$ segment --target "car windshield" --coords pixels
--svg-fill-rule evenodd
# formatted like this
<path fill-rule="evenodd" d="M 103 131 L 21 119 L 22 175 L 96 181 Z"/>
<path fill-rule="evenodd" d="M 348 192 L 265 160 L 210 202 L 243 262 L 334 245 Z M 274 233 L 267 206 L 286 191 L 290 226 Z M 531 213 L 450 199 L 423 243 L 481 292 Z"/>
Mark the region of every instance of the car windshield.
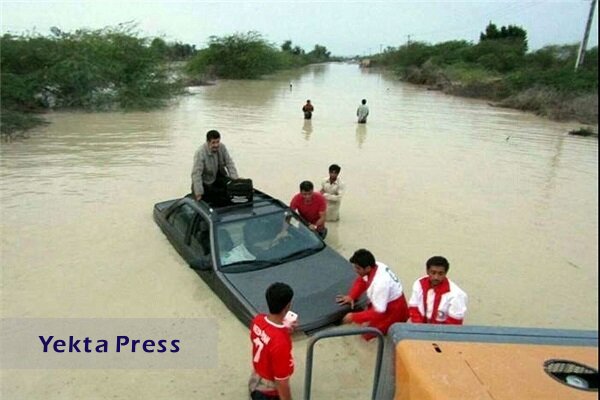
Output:
<path fill-rule="evenodd" d="M 245 266 L 249 268 L 263 268 L 309 255 L 322 249 L 325 244 L 294 215 L 289 212 L 281 212 L 263 215 L 249 219 L 219 224 L 217 230 L 217 257 L 220 262 L 221 268 L 233 270 L 235 266 L 240 267 Z"/>

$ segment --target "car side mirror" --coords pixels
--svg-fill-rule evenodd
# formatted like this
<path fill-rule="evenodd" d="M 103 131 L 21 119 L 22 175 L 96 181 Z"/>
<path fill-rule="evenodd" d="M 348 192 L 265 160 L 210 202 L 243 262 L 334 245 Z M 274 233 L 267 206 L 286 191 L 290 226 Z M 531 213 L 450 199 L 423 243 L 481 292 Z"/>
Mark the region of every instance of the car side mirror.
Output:
<path fill-rule="evenodd" d="M 192 269 L 199 270 L 207 271 L 212 269 L 212 263 L 210 257 L 206 256 L 207 257 L 202 257 L 195 259 L 190 262 L 190 266 Z"/>

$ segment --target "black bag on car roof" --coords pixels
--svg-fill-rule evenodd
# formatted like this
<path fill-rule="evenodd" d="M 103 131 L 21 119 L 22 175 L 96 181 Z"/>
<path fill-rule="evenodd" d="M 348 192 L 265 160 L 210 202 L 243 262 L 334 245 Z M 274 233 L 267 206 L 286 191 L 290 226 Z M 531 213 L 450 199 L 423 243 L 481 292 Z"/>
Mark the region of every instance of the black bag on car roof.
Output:
<path fill-rule="evenodd" d="M 226 190 L 227 196 L 231 202 L 235 203 L 246 202 L 252 201 L 253 197 L 253 183 L 251 179 L 232 179 L 227 183 Z"/>

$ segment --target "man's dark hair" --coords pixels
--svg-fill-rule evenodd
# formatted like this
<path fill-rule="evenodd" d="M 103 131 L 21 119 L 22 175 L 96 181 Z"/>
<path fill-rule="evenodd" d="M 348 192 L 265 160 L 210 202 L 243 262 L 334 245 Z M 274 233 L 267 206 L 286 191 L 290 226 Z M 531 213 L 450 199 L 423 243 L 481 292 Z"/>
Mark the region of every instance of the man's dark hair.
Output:
<path fill-rule="evenodd" d="M 362 104 L 366 104 L 367 100 L 366 99 L 362 99 L 361 103 L 362 101 Z"/>
<path fill-rule="evenodd" d="M 448 261 L 445 257 L 439 256 L 433 256 L 427 260 L 426 265 L 427 271 L 430 267 L 435 266 L 440 266 L 444 268 L 446 273 L 448 272 L 450 265 Z"/>
<path fill-rule="evenodd" d="M 206 138 L 207 142 L 212 140 L 215 139 L 220 139 L 221 135 L 220 134 L 217 130 L 209 130 L 206 134 Z"/>
<path fill-rule="evenodd" d="M 302 181 L 299 186 L 300 191 L 302 192 L 306 192 L 314 190 L 314 186 L 312 182 L 310 181 Z"/>
<path fill-rule="evenodd" d="M 270 285 L 267 289 L 265 295 L 269 310 L 269 312 L 273 314 L 277 314 L 281 313 L 284 309 L 291 301 L 293 297 L 293 292 L 292 288 L 288 284 L 277 282 Z"/>
<path fill-rule="evenodd" d="M 329 166 L 329 172 L 337 172 L 339 174 L 340 170 L 341 172 L 341 168 L 340 166 L 336 164 L 333 164 Z"/>
<path fill-rule="evenodd" d="M 366 267 L 375 265 L 376 261 L 374 255 L 368 250 L 364 249 L 356 250 L 349 260 L 352 264 L 356 264 L 362 268 L 366 268 Z"/>

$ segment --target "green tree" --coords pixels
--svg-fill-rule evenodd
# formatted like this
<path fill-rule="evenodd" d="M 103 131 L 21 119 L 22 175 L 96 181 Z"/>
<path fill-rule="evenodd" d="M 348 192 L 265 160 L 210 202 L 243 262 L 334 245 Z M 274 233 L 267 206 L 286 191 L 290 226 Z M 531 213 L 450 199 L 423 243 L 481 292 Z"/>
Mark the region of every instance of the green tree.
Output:
<path fill-rule="evenodd" d="M 238 79 L 252 79 L 277 70 L 281 65 L 281 60 L 274 45 L 267 42 L 258 32 L 251 31 L 244 34 L 239 33 L 224 37 L 210 36 L 208 48 L 200 50 L 190 61 L 187 67 L 188 72 L 193 75 L 200 75 L 213 72 L 218 77 Z"/>
<path fill-rule="evenodd" d="M 15 36 L 6 34 L 0 38 L 0 68 L 2 133 L 6 134 L 16 126 L 25 126 L 26 114 L 47 107 L 74 107 L 87 109 L 110 108 L 116 107 L 141 109 L 159 106 L 179 90 L 178 85 L 170 81 L 163 64 L 163 60 L 156 50 L 162 44 L 155 40 L 153 48 L 148 39 L 138 37 L 132 25 L 123 24 L 113 28 L 108 27 L 98 30 L 83 29 L 72 32 L 64 32 L 53 26 L 50 36 L 30 35 Z"/>
<path fill-rule="evenodd" d="M 286 40 L 281 46 L 281 50 L 284 52 L 291 52 L 292 50 L 292 41 L 290 40 Z"/>
<path fill-rule="evenodd" d="M 156 38 L 151 41 L 150 47 L 159 57 L 164 58 L 168 58 L 170 50 L 167 44 L 163 39 L 159 38 Z"/>
<path fill-rule="evenodd" d="M 480 33 L 480 43 L 489 40 L 503 40 L 514 45 L 515 47 L 519 48 L 523 55 L 527 50 L 527 34 L 525 30 L 520 27 L 514 25 L 502 26 L 500 30 L 497 29 L 496 25 L 490 22 L 486 28 L 485 33 Z"/>
<path fill-rule="evenodd" d="M 316 44 L 313 50 L 307 54 L 310 59 L 316 61 L 327 61 L 330 57 L 330 53 L 325 46 L 320 45 Z"/>

